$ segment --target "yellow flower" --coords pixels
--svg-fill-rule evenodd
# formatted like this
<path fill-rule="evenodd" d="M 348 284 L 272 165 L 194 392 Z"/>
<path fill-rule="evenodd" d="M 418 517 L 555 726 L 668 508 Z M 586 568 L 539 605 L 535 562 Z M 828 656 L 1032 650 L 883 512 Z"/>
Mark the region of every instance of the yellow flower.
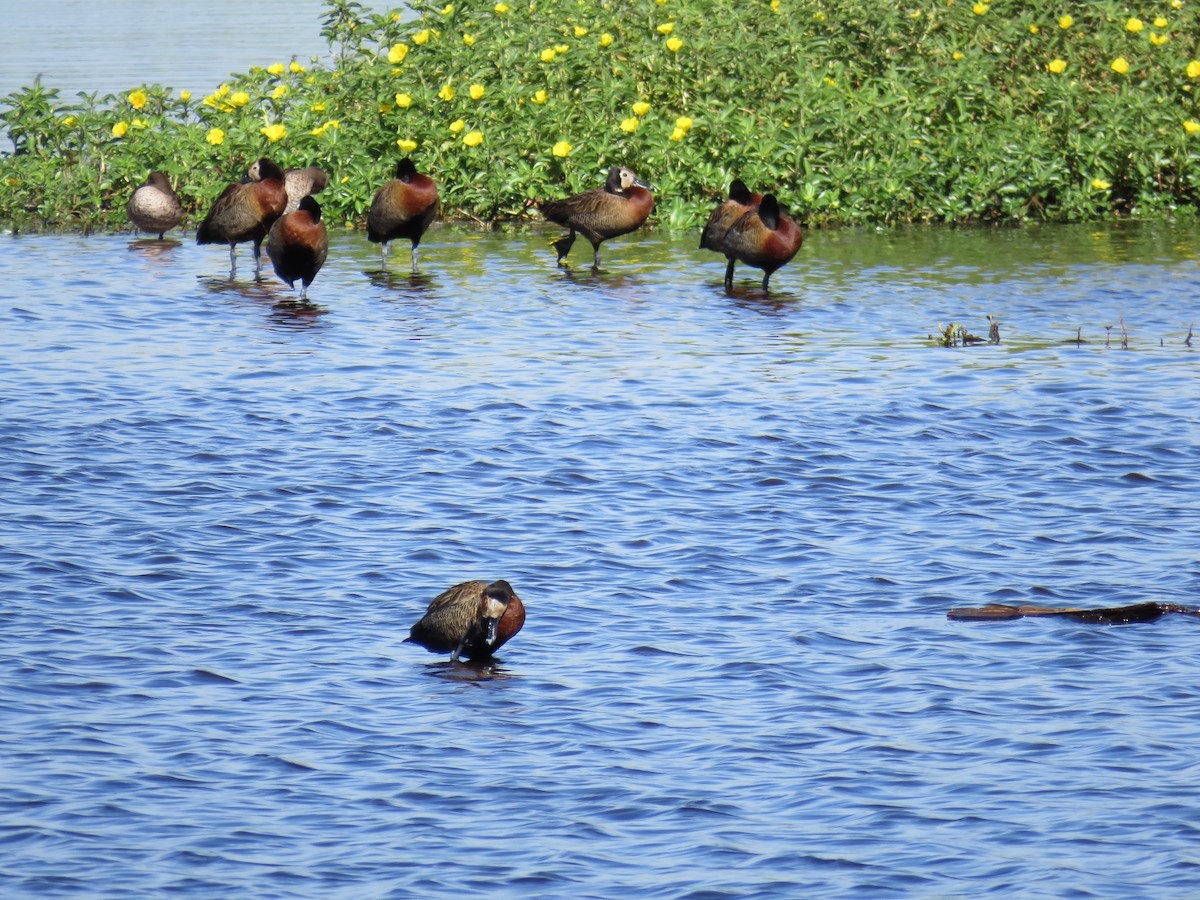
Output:
<path fill-rule="evenodd" d="M 1153 24 L 1155 28 L 1164 29 L 1168 27 L 1168 22 L 1164 17 L 1159 17 L 1154 20 Z"/>
<path fill-rule="evenodd" d="M 557 44 L 553 48 L 557 54 L 561 55 L 567 53 L 570 48 L 565 44 Z"/>
<path fill-rule="evenodd" d="M 225 138 L 225 134 L 223 130 L 219 128 L 213 128 L 207 132 L 205 139 L 210 144 L 215 146 L 223 143 Z"/>
<path fill-rule="evenodd" d="M 452 5 L 447 5 L 442 9 L 441 13 L 446 16 L 451 15 L 454 11 L 455 7 Z"/>
<path fill-rule="evenodd" d="M 1161 46 L 1169 40 L 1169 35 L 1152 32 L 1150 35 L 1150 41 L 1153 46 Z"/>
<path fill-rule="evenodd" d="M 141 110 L 147 104 L 147 95 L 143 90 L 138 89 L 129 94 L 128 99 L 129 104 L 136 110 Z"/>
<path fill-rule="evenodd" d="M 772 11 L 778 12 L 781 4 L 779 0 L 771 0 L 770 7 Z M 920 13 L 918 12 L 916 17 L 919 17 Z"/>
<path fill-rule="evenodd" d="M 612 34 L 605 32 L 600 37 L 599 42 L 602 47 L 606 47 L 611 46 L 614 40 Z"/>
<path fill-rule="evenodd" d="M 666 42 L 666 46 L 669 51 L 673 53 L 677 52 L 683 45 L 683 41 L 677 37 L 671 36 Z"/>
<path fill-rule="evenodd" d="M 1039 34 L 1040 30 L 1039 26 L 1035 24 L 1031 24 L 1029 27 L 1030 34 L 1035 35 Z"/>
<path fill-rule="evenodd" d="M 555 50 L 548 48 L 541 51 L 540 56 L 541 62 L 546 63 L 553 61 L 556 55 Z"/>
<path fill-rule="evenodd" d="M 428 29 L 424 29 L 412 36 L 413 43 L 417 45 L 423 45 L 429 41 L 431 34 Z"/>
<path fill-rule="evenodd" d="M 670 140 L 678 142 L 682 140 L 686 135 L 687 131 L 678 127 L 675 127 L 670 136 Z"/>
<path fill-rule="evenodd" d="M 665 35 L 671 34 L 675 27 L 675 22 L 667 22 L 657 26 L 658 33 Z"/>
<path fill-rule="evenodd" d="M 277 63 L 270 65 L 267 69 L 268 73 L 274 76 L 280 76 L 286 71 L 285 66 L 281 63 Z"/>
<path fill-rule="evenodd" d="M 621 123 L 619 127 L 624 131 L 628 133 L 632 133 L 636 131 L 640 120 L 635 117 L 625 118 Z"/>
<path fill-rule="evenodd" d="M 286 127 L 281 124 L 273 124 L 260 129 L 260 133 L 267 137 L 272 142 L 278 142 L 286 136 Z"/>
<path fill-rule="evenodd" d="M 323 101 L 319 101 L 311 105 L 311 110 L 317 112 L 322 112 L 326 110 L 326 105 Z"/>
<path fill-rule="evenodd" d="M 977 15 L 982 15 L 986 13 L 989 8 L 988 4 L 981 2 L 976 2 L 972 8 L 973 13 Z"/>
<path fill-rule="evenodd" d="M 72 116 L 66 116 L 62 121 L 63 126 L 68 127 L 73 127 L 77 122 L 76 117 Z"/>
<path fill-rule="evenodd" d="M 544 90 L 537 90 L 531 99 L 532 103 L 540 105 L 546 103 L 548 98 L 547 92 Z"/>
<path fill-rule="evenodd" d="M 468 34 L 464 34 L 462 39 L 465 46 L 471 46 L 475 44 L 476 40 L 475 36 Z"/>
<path fill-rule="evenodd" d="M 1110 68 L 1115 72 L 1119 74 L 1126 74 L 1129 70 L 1129 64 L 1124 57 L 1118 57 L 1110 64 Z"/>
<path fill-rule="evenodd" d="M 438 92 L 437 96 L 444 101 L 449 102 L 454 98 L 455 92 L 450 84 L 445 84 Z"/>
<path fill-rule="evenodd" d="M 1057 23 L 1060 28 L 1065 30 L 1071 28 L 1074 23 L 1073 17 L 1069 15 L 1064 15 L 1058 19 Z"/>
<path fill-rule="evenodd" d="M 409 108 L 412 104 L 412 100 L 411 96 L 405 93 L 397 93 L 394 99 L 397 107 L 403 109 Z"/>
<path fill-rule="evenodd" d="M 584 27 L 576 25 L 573 31 L 575 38 L 581 38 L 587 35 L 588 29 Z"/>
<path fill-rule="evenodd" d="M 472 131 L 463 136 L 462 140 L 465 145 L 469 147 L 477 147 L 483 143 L 483 136 L 481 132 L 477 131 Z"/>
<path fill-rule="evenodd" d="M 1172 0 L 1171 4 L 1172 8 L 1178 10 L 1183 7 L 1183 0 Z"/>
<path fill-rule="evenodd" d="M 136 118 L 131 121 L 130 126 L 136 128 L 143 129 L 147 127 L 148 123 L 146 120 L 140 118 Z"/>
<path fill-rule="evenodd" d="M 112 131 L 113 136 L 119 138 L 123 137 L 127 132 L 129 127 L 128 123 L 124 121 L 120 121 L 113 126 Z"/>
<path fill-rule="evenodd" d="M 1186 69 L 1186 73 L 1188 77 L 1194 79 L 1200 77 L 1200 61 L 1193 60 L 1188 65 Z"/>
<path fill-rule="evenodd" d="M 484 96 L 485 92 L 484 86 L 480 84 L 472 84 L 469 89 L 469 95 L 472 100 L 479 100 Z"/>
<path fill-rule="evenodd" d="M 494 11 L 498 14 L 505 14 L 510 11 L 510 7 L 506 4 L 502 2 L 497 2 L 494 7 Z"/>
<path fill-rule="evenodd" d="M 957 60 L 961 60 L 964 58 L 964 54 L 959 51 L 954 51 L 952 54 L 952 58 L 957 61 Z"/>
<path fill-rule="evenodd" d="M 278 100 L 285 96 L 287 92 L 287 86 L 282 84 L 276 86 L 272 93 L 272 99 Z"/>
<path fill-rule="evenodd" d="M 1065 70 L 1067 66 L 1066 62 L 1061 59 L 1054 59 L 1046 66 L 1051 73 L 1058 74 L 1062 74 Z"/>
<path fill-rule="evenodd" d="M 180 90 L 180 100 L 185 103 L 189 101 L 192 96 L 192 92 L 185 90 Z"/>
<path fill-rule="evenodd" d="M 411 152 L 417 148 L 418 144 L 416 141 L 409 139 L 402 138 L 397 141 L 397 146 L 403 151 L 407 153 Z"/>
<path fill-rule="evenodd" d="M 1131 16 L 1125 23 L 1125 29 L 1130 32 L 1137 33 L 1143 30 L 1144 26 L 1141 20 Z"/>
<path fill-rule="evenodd" d="M 649 112 L 651 107 L 649 103 L 644 101 L 638 101 L 633 104 L 631 108 L 633 112 L 636 116 L 643 117 Z"/>
<path fill-rule="evenodd" d="M 564 140 L 561 140 L 554 145 L 551 152 L 556 157 L 564 158 L 569 155 L 573 148 L 571 144 Z"/>
<path fill-rule="evenodd" d="M 1186 120 L 1183 124 L 1184 129 L 1189 134 L 1195 134 L 1200 132 L 1200 123 L 1195 120 Z"/>
<path fill-rule="evenodd" d="M 460 118 L 451 123 L 449 127 L 450 133 L 457 134 L 465 129 L 465 121 Z"/>
<path fill-rule="evenodd" d="M 289 71 L 294 74 L 299 74 L 305 72 L 306 68 L 302 65 L 296 61 L 292 61 L 289 65 Z"/>
<path fill-rule="evenodd" d="M 1099 191 L 1108 190 L 1111 186 L 1109 182 L 1100 178 L 1095 178 L 1091 184 L 1092 188 Z"/>
<path fill-rule="evenodd" d="M 684 116 L 676 119 L 675 128 L 686 133 L 693 127 L 693 121 L 691 118 Z"/>
<path fill-rule="evenodd" d="M 388 55 L 388 62 L 394 65 L 400 65 L 405 59 L 409 49 L 407 45 L 402 43 L 398 43 L 390 48 Z"/>
<path fill-rule="evenodd" d="M 248 104 L 250 100 L 249 95 L 245 92 L 239 91 L 231 95 L 228 100 L 229 107 L 239 108 Z"/>

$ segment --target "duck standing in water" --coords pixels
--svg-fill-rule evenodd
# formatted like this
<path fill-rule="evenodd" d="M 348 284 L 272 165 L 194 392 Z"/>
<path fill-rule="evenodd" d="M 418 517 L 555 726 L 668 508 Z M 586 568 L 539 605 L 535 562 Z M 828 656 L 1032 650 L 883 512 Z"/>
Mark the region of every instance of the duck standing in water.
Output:
<path fill-rule="evenodd" d="M 284 170 L 270 160 L 263 158 L 252 164 L 249 170 L 250 182 L 229 184 L 217 199 L 197 231 L 197 244 L 226 243 L 230 246 L 231 279 L 236 276 L 236 244 L 253 240 L 256 269 L 255 280 L 261 279 L 261 244 L 273 224 L 285 212 L 287 201 Z"/>
<path fill-rule="evenodd" d="M 801 229 L 780 207 L 775 196 L 768 193 L 757 207 L 746 212 L 731 225 L 722 240 L 721 247 L 728 260 L 724 283 L 727 291 L 732 288 L 735 263 L 739 261 L 764 270 L 762 290 L 768 292 L 770 276 L 795 256 L 804 240 Z"/>
<path fill-rule="evenodd" d="M 761 194 L 752 193 L 740 178 L 735 178 L 730 185 L 729 197 L 715 208 L 710 215 L 702 231 L 700 249 L 705 249 L 724 254 L 722 242 L 730 227 L 743 215 L 760 204 L 763 198 Z"/>
<path fill-rule="evenodd" d="M 414 625 L 405 641 L 417 644 L 432 652 L 452 651 L 451 662 L 464 656 L 472 660 L 487 660 L 521 629 L 525 620 L 525 610 L 522 602 L 507 581 L 499 580 L 489 584 L 484 581 L 470 581 L 454 586 L 436 597 L 429 605 L 423 617 Z"/>
<path fill-rule="evenodd" d="M 307 289 L 327 259 L 328 239 L 325 223 L 321 222 L 321 207 L 311 195 L 306 195 L 299 201 L 297 210 L 282 216 L 272 226 L 267 239 L 267 253 L 279 278 L 294 288 L 294 280 L 301 280 L 300 302 L 307 304 Z"/>
<path fill-rule="evenodd" d="M 437 215 L 439 203 L 439 195 L 437 185 L 433 178 L 419 173 L 411 159 L 406 157 L 397 164 L 394 178 L 383 185 L 374 196 L 368 215 L 368 241 L 381 244 L 382 266 L 386 271 L 389 241 L 399 238 L 408 238 L 412 245 L 412 272 L 417 272 L 417 248 L 424 233 Z"/>
<path fill-rule="evenodd" d="M 177 226 L 183 220 L 183 212 L 180 200 L 165 174 L 159 170 L 149 174 L 146 182 L 135 190 L 128 201 L 126 210 L 129 219 L 140 232 L 157 233 L 159 241 L 163 240 L 165 232 Z"/>
<path fill-rule="evenodd" d="M 649 186 L 640 181 L 634 172 L 624 167 L 615 167 L 610 170 L 604 187 L 546 203 L 540 208 L 544 218 L 569 229 L 569 234 L 552 245 L 558 253 L 557 263 L 562 266 L 576 238 L 577 231 L 590 241 L 594 250 L 593 268 L 600 268 L 600 245 L 605 240 L 632 232 L 644 223 L 654 207 L 654 199 Z"/>

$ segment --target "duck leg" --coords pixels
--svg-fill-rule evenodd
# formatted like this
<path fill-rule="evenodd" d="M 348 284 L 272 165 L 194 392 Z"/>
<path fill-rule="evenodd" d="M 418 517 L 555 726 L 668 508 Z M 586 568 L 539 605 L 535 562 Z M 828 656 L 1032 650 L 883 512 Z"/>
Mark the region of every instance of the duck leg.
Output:
<path fill-rule="evenodd" d="M 772 273 L 768 270 L 764 275 L 762 283 L 762 289 L 764 293 L 769 293 L 769 281 Z"/>
<path fill-rule="evenodd" d="M 725 288 L 727 291 L 732 289 L 735 265 L 735 259 L 729 258 L 725 274 L 724 283 Z"/>
<path fill-rule="evenodd" d="M 552 243 L 552 244 L 558 255 L 557 263 L 561 266 L 565 258 L 571 249 L 576 238 L 575 230 L 571 229 L 568 236 Z"/>
<path fill-rule="evenodd" d="M 418 243 L 413 243 L 411 252 L 412 272 L 414 275 L 418 273 Z"/>
<path fill-rule="evenodd" d="M 236 277 L 236 243 L 230 243 L 230 280 L 233 281 Z"/>
<path fill-rule="evenodd" d="M 601 264 L 600 255 L 600 243 L 593 243 L 594 252 L 593 265 L 593 269 L 597 270 L 600 269 Z"/>
<path fill-rule="evenodd" d="M 387 269 L 387 263 L 389 244 L 386 240 L 381 245 L 381 262 L 382 268 L 385 272 Z"/>
<path fill-rule="evenodd" d="M 262 280 L 261 247 L 262 239 L 254 240 L 255 274 L 255 281 L 257 282 Z"/>

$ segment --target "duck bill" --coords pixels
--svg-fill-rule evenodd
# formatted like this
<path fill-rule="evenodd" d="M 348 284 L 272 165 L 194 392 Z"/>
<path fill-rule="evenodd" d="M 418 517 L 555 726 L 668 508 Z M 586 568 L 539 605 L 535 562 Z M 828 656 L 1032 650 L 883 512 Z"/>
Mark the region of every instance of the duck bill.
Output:
<path fill-rule="evenodd" d="M 493 617 L 484 618 L 485 630 L 485 642 L 489 647 L 494 646 L 497 639 L 498 633 L 499 618 Z"/>
<path fill-rule="evenodd" d="M 653 191 L 657 190 L 654 186 L 639 179 L 635 178 L 632 185 L 640 187 L 647 190 Z"/>

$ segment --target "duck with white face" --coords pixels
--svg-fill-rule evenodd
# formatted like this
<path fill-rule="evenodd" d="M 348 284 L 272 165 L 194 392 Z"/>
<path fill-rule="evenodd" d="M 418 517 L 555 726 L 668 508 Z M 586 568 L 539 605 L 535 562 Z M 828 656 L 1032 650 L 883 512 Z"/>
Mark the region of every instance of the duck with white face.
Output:
<path fill-rule="evenodd" d="M 433 600 L 420 620 L 412 626 L 407 642 L 415 643 L 433 652 L 452 652 L 451 661 L 455 662 L 464 657 L 473 661 L 488 659 L 520 630 L 525 621 L 525 610 L 522 602 L 507 581 L 499 580 L 494 582 L 470 581 L 452 587 Z"/>

